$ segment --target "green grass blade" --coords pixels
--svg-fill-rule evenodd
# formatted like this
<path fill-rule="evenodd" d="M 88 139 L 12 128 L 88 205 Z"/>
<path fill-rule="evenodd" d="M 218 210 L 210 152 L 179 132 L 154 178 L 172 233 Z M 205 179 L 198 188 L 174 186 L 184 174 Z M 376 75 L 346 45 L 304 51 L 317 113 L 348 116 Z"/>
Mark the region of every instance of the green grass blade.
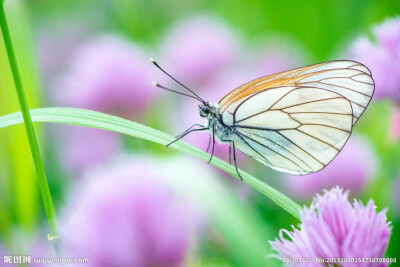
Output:
<path fill-rule="evenodd" d="M 137 123 L 117 117 L 102 113 L 93 111 L 73 108 L 44 108 L 40 109 L 35 109 L 31 110 L 32 120 L 36 122 L 45 122 L 67 124 L 102 129 L 121 133 L 165 145 L 174 140 L 174 137 L 165 133 Z M 301 208 L 297 203 L 275 189 L 240 169 L 240 172 L 245 182 L 269 198 L 285 210 L 295 217 L 300 220 L 299 211 Z M 182 141 L 178 141 L 170 147 L 179 151 L 184 152 L 199 158 L 205 161 L 209 160 L 210 155 Z M 21 113 L 14 113 L 0 117 L 0 128 L 22 123 Z M 218 158 L 214 157 L 211 164 L 229 173 L 238 178 L 237 174 L 234 167 L 228 163 Z"/>
<path fill-rule="evenodd" d="M 0 152 L 0 161 L 2 180 L 2 185 L 0 189 L 0 200 L 6 210 L 0 212 L 9 217 L 9 223 L 18 225 L 18 232 L 27 237 L 32 238 L 40 216 L 40 212 L 43 208 L 42 200 L 40 194 L 38 180 L 34 164 L 30 164 L 33 160 L 24 124 L 0 132 L 1 147 Z M 29 108 L 37 108 L 41 106 L 42 93 L 40 87 L 41 82 L 38 73 L 38 61 L 30 17 L 26 1 L 7 1 L 5 5 L 5 11 L 7 15 L 7 21 L 24 90 Z M 20 105 L 17 98 L 13 75 L 11 71 L 6 49 L 3 40 L 3 36 L 0 29 L 0 114 L 6 114 L 20 110 Z M 41 150 L 41 142 L 43 138 L 42 125 L 34 125 L 35 134 Z M 0 237 L 5 233 L 5 228 L 0 227 Z M 10 238 L 15 235 L 11 231 Z M 43 158 L 45 153 L 41 151 Z M 23 251 L 22 246 L 18 248 Z M 17 246 L 14 251 L 18 251 Z"/>
<path fill-rule="evenodd" d="M 8 27 L 3 2 L 0 5 L 0 25 L 10 65 L 21 110 L 24 123 L 36 171 L 38 178 L 39 185 L 51 233 L 51 235 L 58 235 L 58 228 L 55 210 L 54 207 L 47 180 L 37 141 L 32 123 L 29 110 L 26 99 L 19 71 L 11 38 Z M 53 243 L 57 246 L 59 244 Z"/>

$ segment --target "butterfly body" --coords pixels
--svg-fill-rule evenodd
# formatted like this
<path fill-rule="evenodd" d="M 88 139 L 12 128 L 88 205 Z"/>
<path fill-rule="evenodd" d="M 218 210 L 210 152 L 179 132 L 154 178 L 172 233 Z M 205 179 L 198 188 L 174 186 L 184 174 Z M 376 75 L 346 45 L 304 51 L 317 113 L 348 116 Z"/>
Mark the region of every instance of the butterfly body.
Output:
<path fill-rule="evenodd" d="M 203 126 L 209 129 L 211 135 L 215 135 L 218 141 L 222 143 L 228 143 L 233 141 L 235 132 L 235 128 L 230 125 L 226 125 L 223 121 L 222 115 L 220 113 L 220 109 L 218 104 L 211 104 L 207 102 L 199 106 L 200 116 L 206 119 Z"/>

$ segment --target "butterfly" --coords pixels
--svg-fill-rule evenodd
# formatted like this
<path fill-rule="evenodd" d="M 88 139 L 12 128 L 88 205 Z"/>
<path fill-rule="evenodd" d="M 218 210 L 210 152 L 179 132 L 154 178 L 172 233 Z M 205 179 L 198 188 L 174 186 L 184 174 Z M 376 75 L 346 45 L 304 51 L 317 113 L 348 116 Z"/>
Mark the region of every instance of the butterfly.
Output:
<path fill-rule="evenodd" d="M 187 90 L 190 94 L 184 93 L 167 88 L 157 83 L 152 84 L 166 90 L 191 97 L 200 101 L 199 110 L 200 116 L 205 119 L 204 125 L 196 124 L 177 137 L 170 145 L 192 132 L 209 130 L 213 143 L 210 162 L 213 156 L 215 139 L 223 143 L 229 143 L 229 154 L 231 159 L 231 148 L 233 148 L 233 157 L 236 170 L 240 178 L 242 178 L 238 170 L 235 151 L 237 149 L 275 170 L 295 175 L 303 175 L 319 171 L 329 164 L 342 149 L 350 136 L 354 125 L 366 109 L 374 93 L 374 82 L 370 70 L 362 64 L 354 61 L 346 60 L 329 61 L 262 77 L 248 82 L 238 87 L 225 96 L 216 105 L 205 101 L 194 92 L 174 78 L 160 67 L 155 61 L 150 59 L 158 68 Z"/>

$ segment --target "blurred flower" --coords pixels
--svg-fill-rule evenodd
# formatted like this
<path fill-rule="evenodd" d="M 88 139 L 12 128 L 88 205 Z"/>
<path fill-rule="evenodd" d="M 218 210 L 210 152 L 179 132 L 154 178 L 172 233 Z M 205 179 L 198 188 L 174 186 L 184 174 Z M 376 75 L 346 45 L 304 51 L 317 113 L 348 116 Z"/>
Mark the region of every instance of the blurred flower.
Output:
<path fill-rule="evenodd" d="M 62 128 L 64 137 L 62 144 L 62 160 L 69 169 L 70 172 L 74 173 L 79 172 L 90 166 L 103 162 L 112 157 L 118 150 L 120 146 L 117 133 L 97 129 L 80 127 L 69 127 L 66 129 L 64 125 Z"/>
<path fill-rule="evenodd" d="M 8 262 L 9 258 L 9 256 L 13 255 L 14 254 L 10 253 L 8 249 L 1 243 L 0 244 L 0 259 L 3 260 L 3 264 L 4 263 Z M 11 266 L 15 266 L 14 263 L 13 265 L 9 265 Z"/>
<path fill-rule="evenodd" d="M 167 34 L 167 38 L 162 46 L 163 60 L 168 63 L 168 68 L 172 74 L 180 80 L 191 85 L 200 85 L 209 79 L 233 60 L 237 44 L 237 40 L 234 33 L 223 23 L 215 18 L 204 16 L 197 17 L 182 21 L 177 25 Z"/>
<path fill-rule="evenodd" d="M 389 98 L 398 103 L 400 103 L 400 24 L 400 17 L 396 17 L 387 20 L 373 29 L 373 33 L 376 40 L 376 43 L 371 42 L 368 38 L 363 37 L 358 39 L 353 45 L 351 51 L 355 59 L 366 65 L 371 70 L 375 83 L 376 89 L 374 94 L 374 98 Z"/>
<path fill-rule="evenodd" d="M 157 90 L 151 86 L 151 74 L 154 69 L 145 56 L 141 49 L 118 37 L 112 36 L 102 36 L 92 40 L 78 48 L 73 55 L 67 72 L 53 84 L 55 99 L 58 105 L 63 105 L 94 110 L 132 119 L 139 120 L 144 113 Z M 67 139 L 61 146 L 62 157 L 69 163 L 68 168 L 74 171 L 80 171 L 91 164 L 102 162 L 110 158 L 118 148 L 118 135 L 107 132 L 81 128 L 69 128 L 61 134 Z"/>
<path fill-rule="evenodd" d="M 256 68 L 252 71 L 256 78 L 267 75 L 285 71 L 290 70 L 296 68 L 302 67 L 307 57 L 307 53 L 294 39 L 283 36 L 274 36 L 272 39 L 271 37 L 266 41 L 259 43 L 256 48 L 251 51 L 252 57 L 251 61 L 253 61 Z"/>
<path fill-rule="evenodd" d="M 327 266 L 324 264 L 315 262 L 316 257 L 325 259 L 332 258 L 380 258 L 384 256 L 388 243 L 391 232 L 391 228 L 387 219 L 385 210 L 377 212 L 373 200 L 370 200 L 365 207 L 361 202 L 354 201 L 352 206 L 348 199 L 348 192 L 343 192 L 341 188 L 336 187 L 329 191 L 325 191 L 323 195 L 317 195 L 310 207 L 311 208 L 304 208 L 301 212 L 301 219 L 302 223 L 299 230 L 292 225 L 293 231 L 292 232 L 282 229 L 278 238 L 270 242 L 272 249 L 276 251 L 281 259 L 286 258 L 312 258 L 312 263 L 302 263 L 289 264 L 289 266 Z M 342 263 L 341 266 L 385 266 L 385 264 L 379 263 Z M 289 239 L 284 238 L 284 234 L 288 235 Z"/>
<path fill-rule="evenodd" d="M 397 141 L 400 137 L 400 108 L 398 107 L 394 107 L 394 110 L 391 116 L 390 128 L 389 139 L 393 141 Z"/>
<path fill-rule="evenodd" d="M 66 226 L 64 239 L 67 254 L 76 257 L 89 258 L 91 266 L 181 266 L 188 250 L 192 232 L 197 228 L 199 218 L 198 211 L 186 195 L 176 193 L 173 189 L 165 180 L 174 180 L 173 176 L 162 170 L 156 160 L 128 158 L 119 161 L 109 166 L 105 166 L 86 173 L 79 186 L 71 195 L 69 204 L 65 211 L 65 216 L 69 218 L 73 217 L 71 224 Z"/>
<path fill-rule="evenodd" d="M 47 236 L 47 232 L 44 232 L 40 229 L 35 228 L 35 231 L 27 233 L 26 231 L 22 231 L 18 228 L 14 228 L 7 233 L 7 248 L 0 242 L 0 259 L 3 264 L 0 266 L 29 266 L 33 267 L 54 266 L 60 266 L 62 265 L 50 264 L 40 264 L 35 262 L 34 259 L 41 258 L 53 259 L 57 257 L 56 256 L 52 242 L 48 241 Z M 48 227 L 46 224 L 46 231 L 48 231 Z"/>
<path fill-rule="evenodd" d="M 74 54 L 67 72 L 53 86 L 56 91 L 56 99 L 59 103 L 64 105 L 90 109 L 113 114 L 119 116 L 130 118 L 134 116 L 138 117 L 137 113 L 143 111 L 150 102 L 156 91 L 151 85 L 151 72 L 154 68 L 148 61 L 141 49 L 118 37 L 112 36 L 101 36 L 83 45 Z"/>
<path fill-rule="evenodd" d="M 358 192 L 363 189 L 368 180 L 371 176 L 375 168 L 375 159 L 368 143 L 363 140 L 358 139 L 354 136 L 352 136 L 341 151 L 332 162 L 319 172 L 301 176 L 285 175 L 285 183 L 294 195 L 300 198 L 305 198 L 310 197 L 323 189 L 331 188 L 337 185 L 346 189 L 350 189 L 352 193 L 356 194 Z"/>
<path fill-rule="evenodd" d="M 69 17 L 67 23 L 63 20 L 59 22 L 55 22 L 47 24 L 45 26 L 39 33 L 37 37 L 37 42 L 39 51 L 39 55 L 42 69 L 46 82 L 51 79 L 54 75 L 58 75 L 66 66 L 65 59 L 70 58 L 72 52 L 78 48 L 79 44 L 89 36 L 90 36 L 92 31 L 87 22 L 80 19 L 73 19 Z"/>

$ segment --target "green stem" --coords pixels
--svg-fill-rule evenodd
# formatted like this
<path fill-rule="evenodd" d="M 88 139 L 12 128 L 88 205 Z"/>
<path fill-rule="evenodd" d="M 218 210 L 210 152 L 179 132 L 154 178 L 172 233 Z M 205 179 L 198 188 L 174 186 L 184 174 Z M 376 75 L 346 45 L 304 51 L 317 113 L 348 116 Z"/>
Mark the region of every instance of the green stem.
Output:
<path fill-rule="evenodd" d="M 58 226 L 55 211 L 46 176 L 42 159 L 40 153 L 38 144 L 32 123 L 30 113 L 26 99 L 19 71 L 15 54 L 12 43 L 4 9 L 3 0 L 0 6 L 0 24 L 7 53 L 15 85 L 22 114 L 33 159 L 39 182 L 40 191 L 43 200 L 51 234 L 51 236 L 58 235 Z M 55 244 L 57 253 L 59 244 Z"/>

